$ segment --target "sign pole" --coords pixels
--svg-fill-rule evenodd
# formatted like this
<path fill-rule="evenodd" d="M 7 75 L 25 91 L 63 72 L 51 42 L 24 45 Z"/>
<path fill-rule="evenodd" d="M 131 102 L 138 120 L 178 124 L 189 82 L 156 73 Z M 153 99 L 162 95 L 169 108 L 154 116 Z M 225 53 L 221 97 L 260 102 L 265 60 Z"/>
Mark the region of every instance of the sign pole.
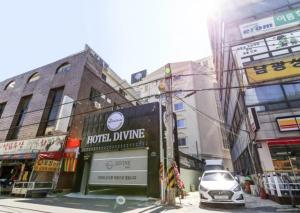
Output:
<path fill-rule="evenodd" d="M 165 66 L 165 77 L 166 99 L 166 119 L 167 141 L 167 166 L 168 176 L 167 197 L 167 201 L 168 205 L 176 206 L 175 205 L 175 190 L 174 188 L 175 180 L 173 168 L 174 156 L 174 133 L 173 114 L 172 93 L 171 94 L 172 88 L 172 76 L 170 63 Z"/>

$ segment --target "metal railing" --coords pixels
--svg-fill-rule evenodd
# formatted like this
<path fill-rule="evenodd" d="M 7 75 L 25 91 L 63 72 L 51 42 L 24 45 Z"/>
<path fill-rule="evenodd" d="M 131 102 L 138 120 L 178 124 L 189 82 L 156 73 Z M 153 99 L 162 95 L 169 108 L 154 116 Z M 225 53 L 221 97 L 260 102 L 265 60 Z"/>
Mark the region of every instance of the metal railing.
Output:
<path fill-rule="evenodd" d="M 51 182 L 25 182 L 18 181 L 14 182 L 11 194 L 18 195 L 24 195 L 25 197 L 29 194 L 27 193 L 38 192 L 48 192 L 53 189 L 53 183 Z"/>

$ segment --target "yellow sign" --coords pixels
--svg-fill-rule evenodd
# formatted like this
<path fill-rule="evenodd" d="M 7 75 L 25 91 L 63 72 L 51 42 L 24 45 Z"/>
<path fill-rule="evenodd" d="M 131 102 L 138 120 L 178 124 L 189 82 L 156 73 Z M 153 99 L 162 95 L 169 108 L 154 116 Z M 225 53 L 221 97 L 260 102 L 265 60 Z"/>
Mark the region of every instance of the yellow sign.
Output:
<path fill-rule="evenodd" d="M 298 58 L 290 58 L 285 60 L 279 61 L 277 61 L 273 63 L 267 63 L 263 65 L 259 65 L 249 68 L 246 69 L 246 73 L 248 80 L 249 84 L 251 84 L 263 82 L 268 81 L 285 78 L 291 77 L 298 76 L 300 75 L 300 57 Z"/>
<path fill-rule="evenodd" d="M 296 131 L 300 130 L 300 116 L 289 116 L 291 117 L 287 117 L 277 118 L 277 122 L 279 127 L 279 130 L 282 132 L 292 131 Z"/>
<path fill-rule="evenodd" d="M 60 162 L 61 161 L 54 160 L 41 159 L 37 160 L 34 166 L 34 170 L 37 171 L 54 172 L 59 168 Z"/>

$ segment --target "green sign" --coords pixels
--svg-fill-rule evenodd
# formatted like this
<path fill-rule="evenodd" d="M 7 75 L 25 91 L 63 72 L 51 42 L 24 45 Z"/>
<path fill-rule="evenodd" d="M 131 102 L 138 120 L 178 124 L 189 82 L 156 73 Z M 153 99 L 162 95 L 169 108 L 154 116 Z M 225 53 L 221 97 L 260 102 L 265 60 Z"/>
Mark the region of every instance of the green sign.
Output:
<path fill-rule="evenodd" d="M 275 26 L 280 26 L 289 24 L 294 23 L 300 22 L 300 8 L 298 9 L 290 10 L 286 12 L 276 15 L 274 15 L 274 18 Z"/>

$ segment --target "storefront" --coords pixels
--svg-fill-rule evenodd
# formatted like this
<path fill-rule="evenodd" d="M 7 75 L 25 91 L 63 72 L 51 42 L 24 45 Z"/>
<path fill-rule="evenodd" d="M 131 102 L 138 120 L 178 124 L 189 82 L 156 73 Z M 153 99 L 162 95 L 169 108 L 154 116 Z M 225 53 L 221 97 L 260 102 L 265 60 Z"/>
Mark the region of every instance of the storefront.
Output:
<path fill-rule="evenodd" d="M 159 141 L 160 136 L 159 131 L 159 106 L 157 102 L 145 105 L 127 108 L 111 112 L 92 114 L 85 118 L 83 133 L 83 138 L 81 147 L 84 154 L 84 166 L 81 184 L 81 192 L 85 194 L 121 194 L 125 192 L 130 195 L 141 195 L 155 197 L 159 197 L 160 193 L 159 183 L 160 147 Z"/>
<path fill-rule="evenodd" d="M 51 184 L 55 181 L 54 177 L 59 175 L 58 174 L 60 164 L 60 160 L 62 155 L 66 136 L 56 136 L 52 137 L 47 137 L 24 140 L 16 141 L 12 141 L 0 143 L 0 155 L 1 163 L 0 174 L 0 178 L 2 185 L 2 190 L 9 192 L 13 189 L 13 183 L 18 182 L 50 182 Z"/>

